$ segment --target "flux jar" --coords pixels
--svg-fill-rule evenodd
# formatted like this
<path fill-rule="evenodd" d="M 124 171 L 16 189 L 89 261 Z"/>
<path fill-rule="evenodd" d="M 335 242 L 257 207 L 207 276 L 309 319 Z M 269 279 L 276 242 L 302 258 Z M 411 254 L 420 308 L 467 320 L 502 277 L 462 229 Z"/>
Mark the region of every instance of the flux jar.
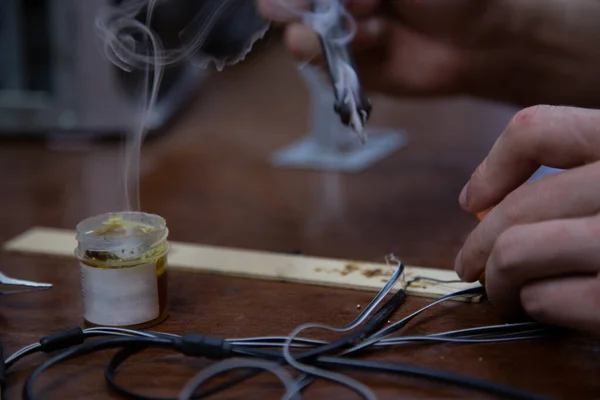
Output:
<path fill-rule="evenodd" d="M 151 326 L 163 321 L 168 316 L 167 267 L 167 255 L 169 250 L 168 231 L 165 220 L 157 215 L 140 212 L 120 212 L 105 214 L 88 218 L 77 225 L 77 246 L 75 253 L 80 263 L 84 316 L 87 326 L 108 326 L 137 329 Z"/>

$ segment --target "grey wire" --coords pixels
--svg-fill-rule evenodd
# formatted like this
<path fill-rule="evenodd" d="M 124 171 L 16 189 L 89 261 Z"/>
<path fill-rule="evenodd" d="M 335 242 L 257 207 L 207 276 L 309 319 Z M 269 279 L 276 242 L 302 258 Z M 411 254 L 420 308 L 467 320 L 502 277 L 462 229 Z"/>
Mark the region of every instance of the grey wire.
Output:
<path fill-rule="evenodd" d="M 298 392 L 302 392 L 304 390 L 309 386 L 316 381 L 316 378 L 310 375 L 306 374 L 302 374 L 296 381 L 297 389 Z"/>
<path fill-rule="evenodd" d="M 437 333 L 425 335 L 413 336 L 406 336 L 394 338 L 383 339 L 373 345 L 379 347 L 390 347 L 408 342 L 423 341 L 436 341 L 474 343 L 491 343 L 512 340 L 522 340 L 529 339 L 533 337 L 542 337 L 547 330 L 543 328 L 532 329 L 512 332 L 504 332 L 509 328 L 519 327 L 522 324 L 514 324 L 514 326 L 508 325 L 496 325 Z M 260 340 L 254 341 L 242 341 L 238 342 L 227 340 L 233 345 L 243 347 L 283 347 L 285 343 L 277 342 L 264 342 Z M 498 330 L 500 333 L 473 334 L 475 331 L 485 331 Z M 300 348 L 311 348 L 311 345 L 293 344 L 292 342 L 291 347 Z M 315 345 L 323 345 L 329 343 L 325 341 L 316 341 Z M 461 338 L 459 334 L 466 334 Z M 299 340 L 295 338 L 294 341 Z"/>
<path fill-rule="evenodd" d="M 418 315 L 431 308 L 441 303 L 457 297 L 463 297 L 466 295 L 461 291 L 443 297 L 423 307 L 390 326 L 383 329 L 374 334 L 360 344 L 342 352 L 341 355 L 348 354 L 359 350 L 378 342 L 385 337 L 405 326 L 408 322 Z"/>
<path fill-rule="evenodd" d="M 171 335 L 169 334 L 162 334 L 154 332 L 149 332 L 113 327 L 93 327 L 93 328 L 82 329 L 85 337 L 102 336 L 126 336 L 131 337 L 133 336 L 155 338 L 153 337 L 160 337 L 160 335 Z M 37 351 L 41 349 L 41 344 L 38 342 L 27 345 L 11 354 L 4 362 L 7 368 L 11 366 L 22 357 L 32 351 Z"/>
<path fill-rule="evenodd" d="M 346 376 L 299 363 L 291 357 L 290 348 L 304 348 L 326 344 L 328 342 L 305 338 L 295 338 L 303 329 L 320 328 L 341 332 L 355 328 L 365 320 L 392 289 L 403 273 L 403 266 L 400 262 L 394 274 L 378 294 L 352 323 L 340 329 L 319 324 L 305 324 L 300 326 L 289 336 L 264 336 L 230 339 L 225 340 L 233 345 L 241 347 L 281 347 L 288 363 L 303 373 L 295 382 L 288 375 L 282 376 L 279 370 L 270 369 L 276 364 L 250 359 L 231 359 L 215 364 L 199 373 L 186 387 L 180 396 L 185 396 L 191 389 L 193 394 L 197 387 L 213 376 L 229 370 L 243 368 L 256 368 L 268 370 L 276 375 L 284 384 L 287 389 L 283 399 L 295 399 L 299 393 L 320 377 L 340 383 L 354 390 L 367 399 L 376 399 L 375 395 L 365 385 Z M 462 291 L 441 298 L 409 315 L 391 326 L 381 330 L 362 343 L 342 353 L 346 354 L 371 345 L 375 347 L 389 347 L 421 342 L 472 343 L 494 343 L 538 338 L 543 337 L 547 330 L 544 325 L 533 322 L 485 326 L 437 333 L 427 335 L 387 338 L 385 337 L 402 327 L 413 318 L 431 307 L 453 298 L 466 296 Z M 96 327 L 82 330 L 87 337 L 104 335 L 111 336 L 170 337 L 181 337 L 175 334 L 110 327 Z M 7 358 L 5 362 L 7 368 L 24 356 L 40 349 L 41 344 L 35 343 L 24 347 Z"/>
<path fill-rule="evenodd" d="M 309 323 L 298 326 L 290 335 L 283 346 L 283 353 L 286 360 L 291 366 L 306 374 L 316 376 L 342 384 L 358 393 L 364 398 L 368 400 L 375 400 L 376 396 L 367 386 L 357 381 L 342 374 L 324 370 L 316 367 L 301 363 L 294 359 L 290 351 L 290 346 L 296 336 L 300 334 L 303 330 L 317 328 L 337 332 L 346 332 L 351 330 L 363 323 L 393 288 L 404 273 L 404 265 L 399 261 L 394 272 L 388 281 L 380 291 L 364 310 L 349 324 L 341 328 L 334 327 L 323 324 L 313 323 Z M 294 396 L 296 392 L 287 392 L 283 399 L 288 400 Z"/>
<path fill-rule="evenodd" d="M 285 342 L 290 336 L 260 336 L 258 337 L 240 338 L 230 339 L 226 339 L 229 341 L 239 343 L 251 342 L 272 341 Z M 308 344 L 320 345 L 328 343 L 326 341 L 304 338 L 297 338 L 293 341 Z"/>
<path fill-rule="evenodd" d="M 122 328 L 108 327 L 95 327 L 82 330 L 85 333 L 97 333 L 109 335 L 136 336 L 154 338 L 160 336 L 152 332 L 148 332 L 129 329 Z"/>
<path fill-rule="evenodd" d="M 383 339 L 373 345 L 380 347 L 389 347 L 411 341 L 423 340 L 438 341 L 457 341 L 479 343 L 491 343 L 501 341 L 507 341 L 502 339 L 521 340 L 528 339 L 533 336 L 540 337 L 548 330 L 544 328 L 531 329 L 511 332 L 504 332 L 510 328 L 517 328 L 522 327 L 533 326 L 536 324 L 506 324 L 504 325 L 494 325 L 443 332 L 424 335 Z M 256 341 L 232 341 L 228 340 L 231 344 L 242 347 L 283 347 L 285 343 L 277 342 L 262 342 L 258 336 Z M 499 333 L 473 334 L 479 331 L 489 331 L 498 329 Z M 292 343 L 291 347 L 304 348 L 310 348 L 310 345 L 295 345 Z M 329 343 L 325 341 L 314 341 L 316 345 L 323 345 Z M 464 338 L 459 335 L 464 333 Z M 294 341 L 298 340 L 300 338 L 295 338 Z"/>
<path fill-rule="evenodd" d="M 29 345 L 28 345 L 18 350 L 11 355 L 5 360 L 5 364 L 6 368 L 10 367 L 10 366 L 23 356 L 33 351 L 38 351 L 36 350 L 42 346 L 38 343 L 34 343 Z"/>
<path fill-rule="evenodd" d="M 437 336 L 444 335 L 463 334 L 468 333 L 479 332 L 484 330 L 495 329 L 503 330 L 511 328 L 528 327 L 538 327 L 543 326 L 536 322 L 526 322 L 522 323 L 515 323 L 494 325 L 478 327 L 449 331 L 435 334 L 431 334 Z"/>
<path fill-rule="evenodd" d="M 409 281 L 407 282 L 407 286 L 409 286 L 414 283 L 420 281 L 426 281 L 436 283 L 446 284 L 459 283 L 465 283 L 459 279 L 457 280 L 445 280 L 427 277 L 421 276 L 416 276 Z"/>
<path fill-rule="evenodd" d="M 235 346 L 246 347 L 273 347 L 282 348 L 284 345 L 284 343 L 276 342 L 244 342 L 240 343 L 234 342 L 228 342 Z M 313 345 L 297 344 L 291 344 L 290 347 L 299 349 L 301 348 L 305 349 L 314 347 Z M 322 345 L 327 344 L 327 342 L 323 342 Z"/>
<path fill-rule="evenodd" d="M 547 330 L 544 326 L 536 322 L 518 323 L 493 325 L 462 329 L 436 333 L 420 336 L 403 337 L 382 339 L 373 345 L 380 347 L 390 347 L 420 340 L 427 341 L 432 341 L 437 337 L 444 339 L 454 337 L 465 343 L 491 343 L 512 340 L 524 340 L 533 338 L 542 337 Z M 82 330 L 87 335 L 107 335 L 126 336 L 159 337 L 163 336 L 174 337 L 180 337 L 180 335 L 153 331 L 139 331 L 121 328 L 105 327 L 95 327 Z M 245 338 L 225 339 L 233 345 L 243 347 L 283 347 L 290 336 L 259 336 Z M 6 365 L 10 366 L 24 354 L 41 348 L 40 343 L 32 343 L 16 351 L 5 360 Z M 292 348 L 309 348 L 313 345 L 323 345 L 329 343 L 325 341 L 296 337 L 291 345 Z M 534 328 L 532 329 L 510 332 L 521 328 Z M 483 334 L 479 332 L 488 332 Z M 451 340 L 443 340 L 448 342 Z"/>
<path fill-rule="evenodd" d="M 189 400 L 200 386 L 211 378 L 225 372 L 243 368 L 261 369 L 269 372 L 276 376 L 283 384 L 286 388 L 286 392 L 295 391 L 297 384 L 289 374 L 276 362 L 271 362 L 262 360 L 238 358 L 234 358 L 218 362 L 204 369 L 189 381 L 180 393 L 178 400 Z M 299 398 L 298 396 L 293 396 L 294 399 Z"/>
<path fill-rule="evenodd" d="M 409 336 L 390 340 L 384 343 L 377 343 L 372 346 L 390 346 L 413 342 L 425 342 L 429 341 L 442 342 L 469 343 L 490 343 L 508 341 L 523 340 L 533 338 L 541 337 L 541 335 L 529 335 L 529 336 L 501 338 L 480 339 L 462 338 L 439 337 L 427 336 Z"/>

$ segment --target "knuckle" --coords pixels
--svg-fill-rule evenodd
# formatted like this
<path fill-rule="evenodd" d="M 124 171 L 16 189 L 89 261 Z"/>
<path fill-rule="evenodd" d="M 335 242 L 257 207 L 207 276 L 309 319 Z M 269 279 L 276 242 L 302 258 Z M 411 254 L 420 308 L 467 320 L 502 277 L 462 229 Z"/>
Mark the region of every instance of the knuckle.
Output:
<path fill-rule="evenodd" d="M 508 194 L 504 199 L 501 204 L 493 210 L 503 225 L 508 227 L 512 227 L 522 222 L 523 217 L 522 206 L 522 198 L 523 196 L 519 189 Z"/>
<path fill-rule="evenodd" d="M 597 238 L 600 237 L 600 213 L 598 214 L 597 214 L 591 218 L 585 220 L 585 226 L 587 230 L 589 237 Z"/>
<path fill-rule="evenodd" d="M 477 236 L 471 234 L 465 242 L 460 254 L 462 267 L 462 277 L 465 281 L 472 282 L 478 279 L 485 266 L 486 255 Z"/>
<path fill-rule="evenodd" d="M 519 128 L 515 130 L 518 130 L 530 126 L 537 123 L 541 120 L 546 113 L 552 112 L 553 106 L 539 105 L 534 106 L 528 107 L 521 110 L 516 113 L 508 124 L 509 128 Z"/>
<path fill-rule="evenodd" d="M 531 317 L 537 320 L 546 320 L 548 317 L 548 308 L 545 303 L 544 299 L 534 287 L 529 287 L 525 286 L 521 291 L 520 296 L 521 305 L 524 311 Z"/>
<path fill-rule="evenodd" d="M 530 139 L 530 137 L 535 135 L 539 131 L 538 127 L 544 124 L 547 114 L 554 112 L 554 106 L 542 105 L 536 105 L 521 110 L 516 113 L 509 123 L 504 133 L 505 140 L 511 141 L 520 142 L 526 138 Z"/>
<path fill-rule="evenodd" d="M 518 229 L 513 227 L 508 229 L 499 235 L 494 244 L 488 263 L 488 268 L 494 272 L 494 274 L 500 277 L 504 280 L 512 280 L 514 276 L 518 271 L 518 266 L 520 258 L 520 245 L 521 241 Z"/>

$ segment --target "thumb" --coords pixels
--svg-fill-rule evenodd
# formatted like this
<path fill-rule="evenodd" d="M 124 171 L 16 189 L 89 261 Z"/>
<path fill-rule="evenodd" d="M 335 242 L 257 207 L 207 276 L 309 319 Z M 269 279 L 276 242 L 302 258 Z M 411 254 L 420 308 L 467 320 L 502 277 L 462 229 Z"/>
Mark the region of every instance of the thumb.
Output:
<path fill-rule="evenodd" d="M 293 23 L 286 28 L 284 39 L 286 46 L 297 60 L 317 62 L 322 60 L 321 44 L 318 35 L 310 28 L 300 23 Z M 357 21 L 355 35 L 351 43 L 352 48 L 354 52 L 358 53 L 362 51 L 367 51 L 375 47 L 382 45 L 390 27 L 389 23 L 385 20 L 381 18 L 371 18 L 366 20 Z"/>

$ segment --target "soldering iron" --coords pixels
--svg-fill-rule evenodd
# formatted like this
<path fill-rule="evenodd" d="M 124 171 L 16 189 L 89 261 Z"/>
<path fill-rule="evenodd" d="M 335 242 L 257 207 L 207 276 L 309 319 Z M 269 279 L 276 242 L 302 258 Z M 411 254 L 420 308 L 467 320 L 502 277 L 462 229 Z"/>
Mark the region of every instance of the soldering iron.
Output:
<path fill-rule="evenodd" d="M 334 109 L 339 116 L 343 124 L 352 128 L 364 144 L 367 138 L 364 130 L 371 113 L 372 105 L 363 90 L 357 71 L 352 49 L 348 39 L 349 35 L 342 6 L 337 1 L 325 0 L 313 0 L 313 10 L 316 16 L 322 13 L 325 24 L 319 24 L 321 29 L 317 29 L 326 65 L 327 72 L 332 86 L 335 98 Z"/>

